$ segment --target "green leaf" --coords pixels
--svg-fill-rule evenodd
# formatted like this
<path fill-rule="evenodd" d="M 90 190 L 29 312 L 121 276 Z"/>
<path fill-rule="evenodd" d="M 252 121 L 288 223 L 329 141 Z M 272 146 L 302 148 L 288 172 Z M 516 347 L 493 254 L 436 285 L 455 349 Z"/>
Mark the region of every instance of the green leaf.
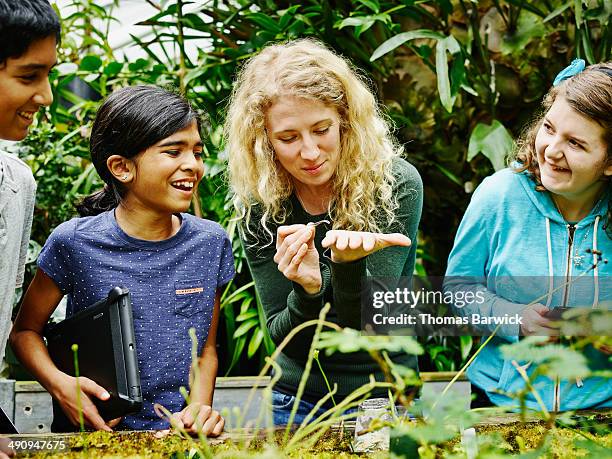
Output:
<path fill-rule="evenodd" d="M 383 42 L 374 52 L 370 58 L 371 63 L 372 62 L 402 45 L 408 41 L 416 39 L 429 39 L 440 40 L 446 38 L 443 34 L 427 29 L 419 29 L 412 31 L 401 33 Z"/>
<path fill-rule="evenodd" d="M 495 171 L 502 170 L 505 166 L 505 158 L 513 151 L 514 145 L 512 138 L 504 126 L 499 121 L 495 120 L 490 126 L 482 123 L 478 123 L 472 132 L 469 142 L 467 160 L 470 161 L 477 155 L 481 153 L 489 159 L 494 167 Z"/>
<path fill-rule="evenodd" d="M 437 163 L 434 163 L 434 166 L 448 178 L 453 182 L 463 188 L 463 181 L 450 171 L 441 165 Z"/>
<path fill-rule="evenodd" d="M 129 64 L 128 67 L 130 71 L 135 72 L 145 69 L 149 64 L 149 61 L 143 58 L 140 58 L 136 60 L 136 61 Z"/>
<path fill-rule="evenodd" d="M 446 55 L 447 51 L 453 54 L 459 53 L 460 47 L 456 39 L 452 35 L 438 41 L 436 48 L 436 72 L 439 95 L 443 107 L 450 113 L 452 110 L 456 96 L 451 94 L 451 88 L 450 84 L 448 64 Z"/>
<path fill-rule="evenodd" d="M 582 45 L 585 55 L 588 64 L 592 64 L 596 63 L 596 61 L 591 44 L 591 39 L 590 41 L 589 33 L 587 29 L 582 29 L 578 32 L 580 33 Z"/>
<path fill-rule="evenodd" d="M 362 31 L 365 31 L 373 25 L 375 21 L 372 16 L 360 16 L 356 17 L 352 17 L 346 18 L 339 23 L 336 28 L 341 29 L 345 27 L 362 27 Z"/>
<path fill-rule="evenodd" d="M 263 340 L 264 335 L 261 329 L 257 328 L 252 336 L 248 346 L 247 353 L 248 357 L 251 358 L 253 357 L 259 348 Z"/>
<path fill-rule="evenodd" d="M 238 321 L 242 322 L 247 320 L 248 319 L 259 316 L 258 315 L 257 310 L 253 309 L 241 314 L 235 319 Z"/>
<path fill-rule="evenodd" d="M 519 363 L 527 361 L 532 361 L 532 368 L 539 367 L 538 370 L 542 373 L 551 378 L 571 379 L 588 377 L 590 373 L 587 360 L 584 354 L 561 344 L 547 344 L 548 338 L 541 336 L 529 336 L 516 343 L 501 346 L 500 350 L 505 359 L 511 360 L 515 360 Z"/>
<path fill-rule="evenodd" d="M 94 55 L 88 55 L 82 58 L 79 69 L 85 71 L 92 72 L 96 71 L 100 68 L 102 64 L 102 60 L 98 56 Z"/>
<path fill-rule="evenodd" d="M 554 10 L 554 11 L 547 15 L 542 22 L 546 23 L 550 21 L 562 13 L 571 6 L 571 2 L 567 2 Z"/>
<path fill-rule="evenodd" d="M 357 1 L 371 10 L 375 13 L 379 13 L 380 11 L 380 5 L 378 1 L 379 0 L 357 0 Z"/>
<path fill-rule="evenodd" d="M 253 318 L 244 322 L 238 327 L 234 333 L 233 338 L 238 338 L 245 334 L 252 328 L 257 325 L 258 325 L 258 320 L 254 318 Z"/>
<path fill-rule="evenodd" d="M 408 336 L 375 336 L 363 335 L 358 331 L 350 328 L 346 328 L 341 331 L 322 332 L 320 336 L 319 349 L 326 349 L 326 354 L 329 355 L 337 351 L 343 353 L 350 353 L 360 351 L 372 351 L 403 352 L 414 355 L 419 355 L 423 353 L 423 349 L 419 343 L 412 337 Z"/>
<path fill-rule="evenodd" d="M 264 30 L 259 32 L 267 31 L 275 33 L 280 33 L 281 29 L 279 25 L 272 19 L 267 15 L 263 13 L 258 12 L 254 13 L 250 13 L 245 16 L 263 28 Z"/>
<path fill-rule="evenodd" d="M 473 345 L 473 340 L 472 336 L 465 336 L 463 335 L 459 337 L 460 343 L 460 347 L 461 357 L 462 361 L 465 361 L 469 355 Z"/>
<path fill-rule="evenodd" d="M 505 37 L 501 45 L 501 51 L 503 55 L 506 55 L 521 52 L 529 42 L 536 38 L 540 38 L 546 34 L 546 29 L 541 20 L 537 15 L 526 11 L 522 11 L 517 24 L 517 28 L 514 34 L 505 36 Z"/>
<path fill-rule="evenodd" d="M 110 62 L 104 69 L 104 74 L 109 77 L 112 77 L 116 75 L 121 71 L 123 67 L 123 63 L 115 62 Z"/>
<path fill-rule="evenodd" d="M 578 28 L 580 28 L 582 24 L 583 20 L 582 19 L 582 0 L 574 0 L 574 11 L 576 24 Z"/>

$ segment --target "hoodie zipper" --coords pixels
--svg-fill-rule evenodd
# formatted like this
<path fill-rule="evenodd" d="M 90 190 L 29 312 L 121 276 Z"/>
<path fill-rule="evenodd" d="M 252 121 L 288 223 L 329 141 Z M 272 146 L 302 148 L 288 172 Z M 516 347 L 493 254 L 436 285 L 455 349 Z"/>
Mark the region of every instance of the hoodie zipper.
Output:
<path fill-rule="evenodd" d="M 572 254 L 575 236 L 576 226 L 571 224 L 567 224 L 568 236 L 568 241 L 567 260 L 564 282 L 565 286 L 564 287 L 563 299 L 561 307 L 566 307 L 569 295 L 569 284 L 572 272 Z M 555 381 L 553 395 L 553 411 L 558 412 L 560 409 L 560 379 L 556 377 Z"/>
<path fill-rule="evenodd" d="M 563 299 L 561 307 L 566 307 L 570 288 L 569 284 L 572 273 L 572 252 L 574 243 L 576 227 L 577 226 L 570 224 L 567 225 L 568 235 L 568 240 L 567 261 L 565 274 Z"/>

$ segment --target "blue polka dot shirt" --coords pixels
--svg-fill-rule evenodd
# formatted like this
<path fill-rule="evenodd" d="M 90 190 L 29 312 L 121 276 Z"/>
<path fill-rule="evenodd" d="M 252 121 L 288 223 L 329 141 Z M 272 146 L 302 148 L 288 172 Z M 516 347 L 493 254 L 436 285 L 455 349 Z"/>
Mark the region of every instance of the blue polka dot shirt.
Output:
<path fill-rule="evenodd" d="M 180 385 L 187 388 L 191 361 L 191 342 L 188 332 L 191 327 L 195 327 L 198 343 L 198 356 L 207 338 L 212 318 L 216 290 L 231 280 L 235 274 L 231 243 L 223 228 L 216 223 L 181 213 L 181 227 L 175 236 L 162 241 L 148 241 L 136 239 L 123 232 L 117 223 L 112 210 L 96 216 L 73 219 L 58 226 L 47 240 L 38 258 L 38 265 L 68 297 L 67 317 L 106 297 L 111 287 L 122 286 L 129 288 L 131 294 L 136 342 L 143 398 L 143 408 L 139 414 L 125 417 L 121 427 L 141 430 L 167 428 L 169 424 L 154 413 L 153 404 L 158 402 L 172 412 L 181 411 L 185 401 L 179 392 Z"/>

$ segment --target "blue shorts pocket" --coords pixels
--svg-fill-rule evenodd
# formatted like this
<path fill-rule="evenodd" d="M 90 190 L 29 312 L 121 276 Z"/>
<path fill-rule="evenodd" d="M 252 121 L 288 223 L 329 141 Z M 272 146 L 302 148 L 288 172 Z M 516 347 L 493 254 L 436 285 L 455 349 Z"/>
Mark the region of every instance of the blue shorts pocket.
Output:
<path fill-rule="evenodd" d="M 175 288 L 174 309 L 176 314 L 186 317 L 190 317 L 198 313 L 203 312 L 205 300 L 204 289 L 205 291 L 204 280 L 200 278 L 201 279 L 184 279 L 175 282 Z"/>

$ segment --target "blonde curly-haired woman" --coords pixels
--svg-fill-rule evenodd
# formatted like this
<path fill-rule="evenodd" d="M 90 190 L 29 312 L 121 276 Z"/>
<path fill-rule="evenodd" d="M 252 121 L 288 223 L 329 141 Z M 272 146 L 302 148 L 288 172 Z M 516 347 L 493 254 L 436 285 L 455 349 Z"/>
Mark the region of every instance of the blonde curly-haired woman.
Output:
<path fill-rule="evenodd" d="M 330 301 L 332 308 L 327 318 L 341 326 L 361 329 L 361 278 L 368 276 L 400 277 L 413 275 L 416 251 L 416 235 L 422 207 L 422 182 L 416 169 L 400 157 L 401 151 L 391 137 L 389 127 L 365 81 L 347 61 L 317 41 L 304 39 L 267 47 L 247 62 L 238 76 L 230 103 L 225 129 L 229 161 L 229 177 L 234 196 L 234 204 L 243 222 L 241 234 L 248 262 L 266 317 L 268 329 L 274 342 L 279 344 L 293 328 L 306 321 L 317 318 L 324 304 Z M 274 423 L 279 426 L 287 423 L 307 358 L 313 331 L 309 328 L 297 335 L 281 354 L 278 363 L 283 373 L 273 392 Z M 381 370 L 367 353 L 320 355 L 321 366 L 331 385 L 337 384 L 336 401 L 369 381 L 370 374 L 383 381 Z M 299 424 L 318 401 L 329 391 L 322 373 L 317 369 L 311 373 L 294 421 Z M 399 363 L 416 368 L 416 359 L 412 356 L 396 354 L 391 357 Z"/>

